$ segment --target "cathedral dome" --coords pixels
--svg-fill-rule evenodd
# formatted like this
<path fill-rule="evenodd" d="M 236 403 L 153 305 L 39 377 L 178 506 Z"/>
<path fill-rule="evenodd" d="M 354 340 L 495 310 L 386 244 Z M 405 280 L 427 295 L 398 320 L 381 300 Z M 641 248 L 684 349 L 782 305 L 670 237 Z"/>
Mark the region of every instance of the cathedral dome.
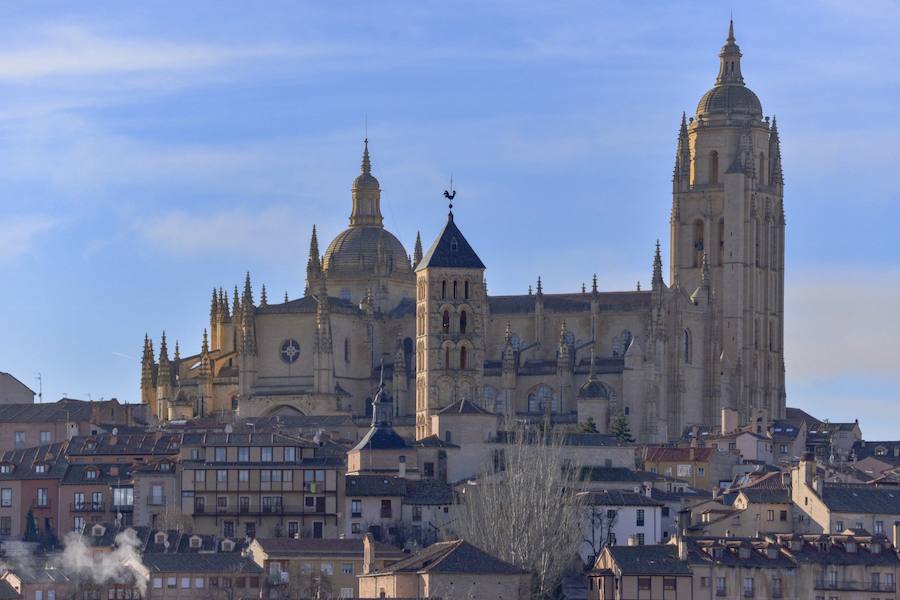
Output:
<path fill-rule="evenodd" d="M 389 272 L 410 272 L 409 260 L 405 248 L 397 238 L 383 227 L 373 226 L 358 226 L 348 228 L 336 236 L 329 245 L 324 256 L 323 267 L 330 277 L 337 273 L 373 272 L 380 264 L 386 266 Z"/>
<path fill-rule="evenodd" d="M 352 187 L 352 196 L 353 204 L 350 219 L 350 226 L 332 240 L 325 252 L 322 266 L 330 278 L 337 274 L 381 273 L 386 274 L 411 272 L 408 255 L 402 243 L 392 234 L 383 227 L 383 220 L 380 209 L 380 189 L 378 180 L 372 175 L 368 144 L 366 138 L 360 173 L 354 180 Z"/>
<path fill-rule="evenodd" d="M 760 100 L 754 92 L 745 86 L 728 84 L 726 85 L 718 85 L 706 92 L 700 100 L 697 107 L 697 117 L 710 116 L 714 114 L 735 114 L 751 116 L 761 120 L 763 113 Z"/>
<path fill-rule="evenodd" d="M 720 62 L 719 72 L 714 87 L 705 93 L 698 104 L 696 113 L 698 118 L 706 117 L 725 116 L 747 117 L 762 120 L 763 114 L 761 103 L 757 95 L 745 85 L 741 70 L 741 59 L 742 55 L 734 37 L 733 21 L 730 25 L 727 39 L 719 54 Z"/>

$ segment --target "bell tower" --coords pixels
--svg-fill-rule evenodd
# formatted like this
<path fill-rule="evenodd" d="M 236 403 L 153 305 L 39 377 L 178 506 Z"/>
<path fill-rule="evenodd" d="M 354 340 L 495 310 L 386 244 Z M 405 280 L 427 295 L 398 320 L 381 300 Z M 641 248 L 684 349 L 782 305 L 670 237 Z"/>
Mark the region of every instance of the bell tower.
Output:
<path fill-rule="evenodd" d="M 673 183 L 673 201 L 670 222 L 671 282 L 691 293 L 703 284 L 704 269 L 708 267 L 717 332 L 707 368 L 716 375 L 714 406 L 738 410 L 745 424 L 760 409 L 771 418 L 784 417 L 785 397 L 783 339 L 784 237 L 785 226 L 780 145 L 776 123 L 764 115 L 757 95 L 745 85 L 741 67 L 742 56 L 730 22 L 727 39 L 719 54 L 719 70 L 714 87 L 701 98 L 694 117 L 682 116 L 678 138 Z"/>
<path fill-rule="evenodd" d="M 431 436 L 431 415 L 442 408 L 463 399 L 477 402 L 481 397 L 484 355 L 483 321 L 485 297 L 484 284 L 484 265 L 455 223 L 451 207 L 445 227 L 416 267 L 417 286 L 416 299 L 416 439 Z"/>

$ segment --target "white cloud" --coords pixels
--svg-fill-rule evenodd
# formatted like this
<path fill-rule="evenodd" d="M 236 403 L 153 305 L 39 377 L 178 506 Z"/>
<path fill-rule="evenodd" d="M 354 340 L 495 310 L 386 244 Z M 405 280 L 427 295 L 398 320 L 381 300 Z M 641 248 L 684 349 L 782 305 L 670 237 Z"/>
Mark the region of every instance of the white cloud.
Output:
<path fill-rule="evenodd" d="M 0 81 L 15 82 L 64 76 L 78 76 L 163 71 L 179 71 L 215 68 L 235 62 L 284 57 L 313 57 L 327 51 L 324 47 L 293 47 L 280 44 L 219 45 L 177 42 L 159 39 L 122 39 L 99 35 L 85 28 L 73 26 L 55 26 L 35 32 L 26 44 L 14 45 L 7 43 L 0 53 Z"/>
<path fill-rule="evenodd" d="M 308 245 L 308 232 L 298 230 L 301 217 L 285 206 L 271 206 L 259 210 L 237 209 L 228 209 L 207 213 L 189 213 L 185 211 L 175 211 L 134 224 L 135 228 L 146 242 L 164 252 L 179 255 L 251 255 L 276 260 L 283 257 L 294 263 L 305 262 Z"/>
<path fill-rule="evenodd" d="M 39 238 L 58 225 L 58 220 L 44 215 L 12 215 L 0 220 L 0 262 L 11 262 L 32 251 Z"/>

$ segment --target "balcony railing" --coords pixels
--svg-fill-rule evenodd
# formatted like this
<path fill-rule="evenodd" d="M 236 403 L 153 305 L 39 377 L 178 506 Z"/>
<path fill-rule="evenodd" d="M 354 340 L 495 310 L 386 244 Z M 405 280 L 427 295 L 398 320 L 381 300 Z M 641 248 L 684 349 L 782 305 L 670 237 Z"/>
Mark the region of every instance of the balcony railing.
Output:
<path fill-rule="evenodd" d="M 49 499 L 43 500 L 34 499 L 31 504 L 31 508 L 42 509 L 49 509 L 51 506 L 51 502 Z"/>
<path fill-rule="evenodd" d="M 194 505 L 192 513 L 215 516 L 238 516 L 242 515 L 249 516 L 281 515 L 314 516 L 333 515 L 333 512 L 329 512 L 322 507 L 309 507 L 302 505 L 257 505 L 249 506 L 245 505 L 213 506 L 205 506 L 201 507 Z"/>
<path fill-rule="evenodd" d="M 105 512 L 105 503 L 101 502 L 76 502 L 70 504 L 70 510 L 73 512 Z"/>
<path fill-rule="evenodd" d="M 727 590 L 722 588 L 718 588 L 717 590 L 716 588 L 716 596 L 719 597 L 726 597 L 727 595 Z"/>
<path fill-rule="evenodd" d="M 271 586 L 281 586 L 289 584 L 289 576 L 288 572 L 284 571 L 278 571 L 280 572 L 270 573 L 266 578 L 266 582 Z"/>
<path fill-rule="evenodd" d="M 894 592 L 896 589 L 896 584 L 892 582 L 858 581 L 846 580 L 830 581 L 832 580 L 816 580 L 813 587 L 817 590 L 852 591 L 885 592 Z"/>
<path fill-rule="evenodd" d="M 123 504 L 119 505 L 113 504 L 111 508 L 113 512 L 129 513 L 133 513 L 134 508 L 133 504 Z"/>
<path fill-rule="evenodd" d="M 157 496 L 151 495 L 147 497 L 147 505 L 152 506 L 164 506 L 166 503 L 166 496 Z"/>

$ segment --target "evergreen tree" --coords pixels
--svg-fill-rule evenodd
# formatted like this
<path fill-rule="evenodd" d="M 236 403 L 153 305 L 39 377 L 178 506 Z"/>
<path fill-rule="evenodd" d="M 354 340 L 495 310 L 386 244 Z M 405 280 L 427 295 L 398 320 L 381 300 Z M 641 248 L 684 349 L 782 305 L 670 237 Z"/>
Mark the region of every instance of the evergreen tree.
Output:
<path fill-rule="evenodd" d="M 585 422 L 579 424 L 579 430 L 584 433 L 598 433 L 597 426 L 592 416 L 588 416 Z"/>
<path fill-rule="evenodd" d="M 26 529 L 23 537 L 23 541 L 30 542 L 40 542 L 40 536 L 37 530 L 37 524 L 32 510 L 30 508 L 26 516 Z"/>
<path fill-rule="evenodd" d="M 628 421 L 623 412 L 619 412 L 614 419 L 611 425 L 611 432 L 620 443 L 630 443 L 635 441 L 631 434 Z"/>

